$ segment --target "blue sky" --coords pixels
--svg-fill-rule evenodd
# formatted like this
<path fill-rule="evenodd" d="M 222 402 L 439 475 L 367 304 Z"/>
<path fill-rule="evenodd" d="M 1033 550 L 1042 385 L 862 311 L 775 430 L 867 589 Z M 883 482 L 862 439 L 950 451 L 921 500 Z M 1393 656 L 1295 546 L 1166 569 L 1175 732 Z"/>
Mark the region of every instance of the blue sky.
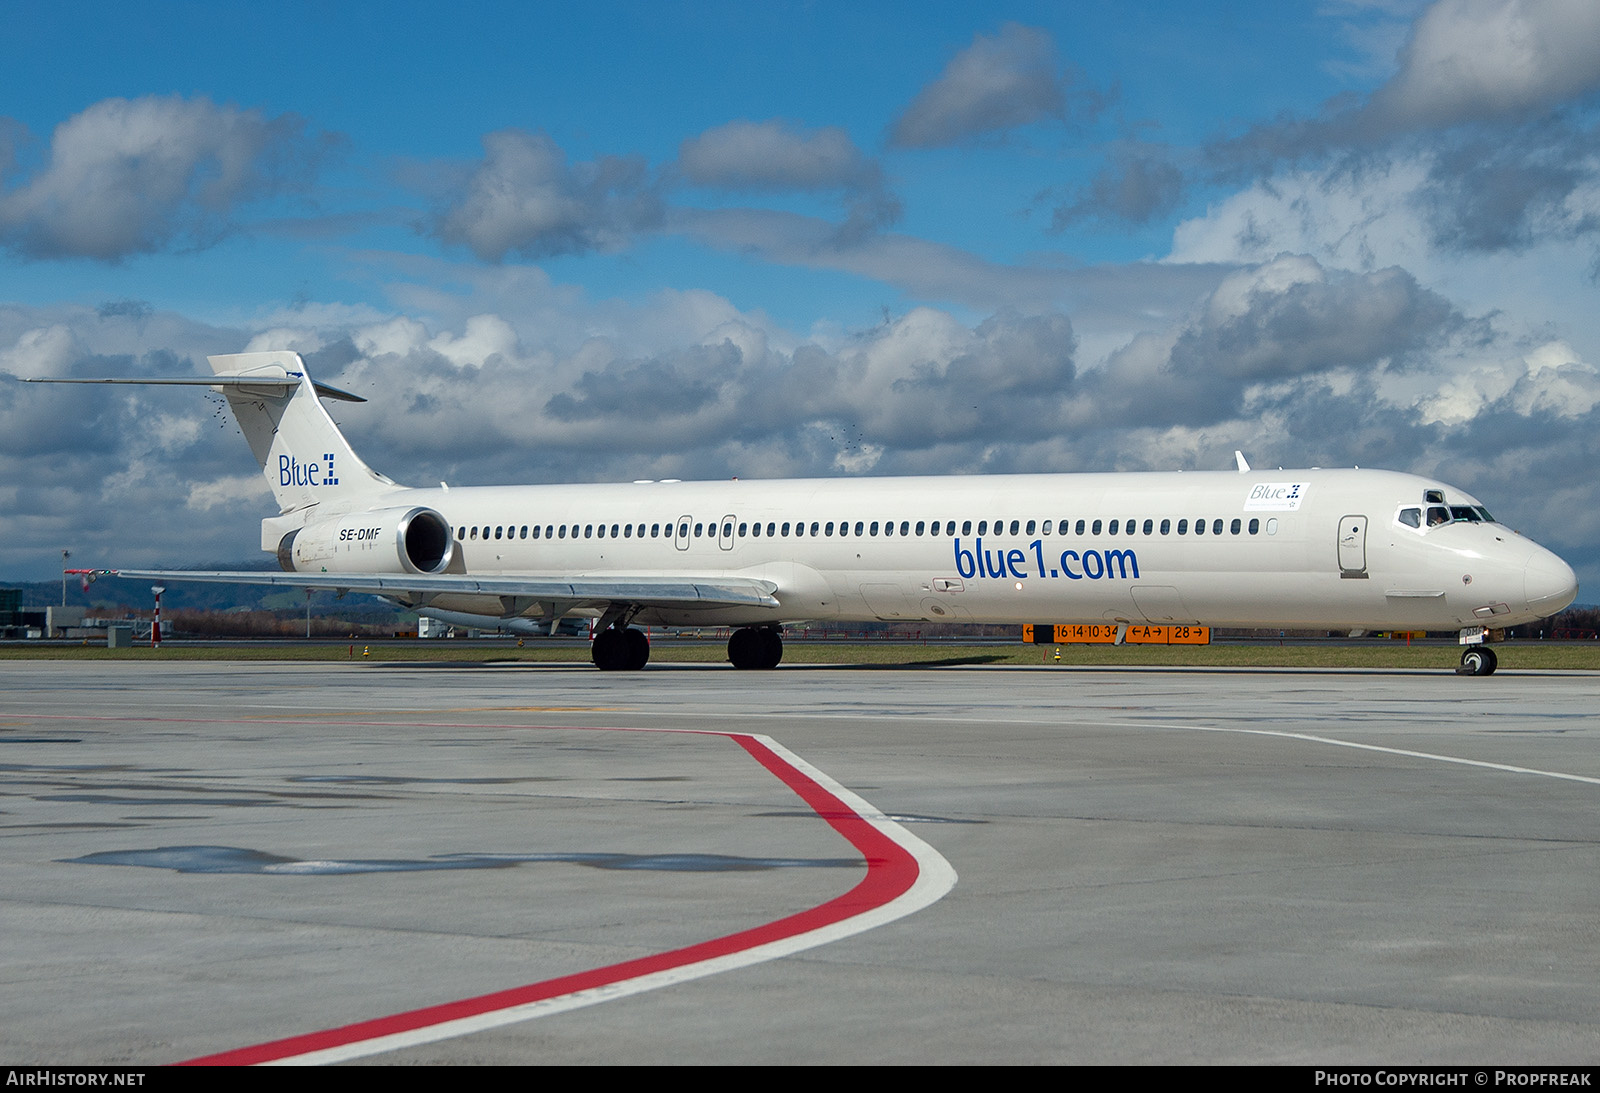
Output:
<path fill-rule="evenodd" d="M 501 482 L 696 477 L 1228 467 L 1237 446 L 1262 465 L 1377 465 L 1440 475 L 1574 561 L 1589 591 L 1600 578 L 1595 279 L 1600 263 L 1600 10 L 1588 0 L 1325 0 L 1301 4 L 363 4 L 2 6 L 10 47 L 0 71 L 0 373 L 21 376 L 202 370 L 205 353 L 293 347 L 325 378 L 373 398 L 340 417 L 367 460 L 402 481 Z M 38 580 L 68 546 L 88 565 L 178 564 L 248 558 L 270 504 L 240 440 L 202 397 L 22 387 L 0 379 L 0 573 Z"/>

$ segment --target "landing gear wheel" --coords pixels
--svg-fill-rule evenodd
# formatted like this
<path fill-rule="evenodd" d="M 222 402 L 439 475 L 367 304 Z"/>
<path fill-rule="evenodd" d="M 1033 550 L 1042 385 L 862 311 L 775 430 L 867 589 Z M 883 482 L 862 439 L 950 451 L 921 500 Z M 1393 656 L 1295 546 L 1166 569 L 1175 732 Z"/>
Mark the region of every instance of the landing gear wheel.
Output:
<path fill-rule="evenodd" d="M 783 651 L 781 635 L 776 628 L 762 628 L 744 627 L 735 631 L 728 641 L 728 659 L 736 669 L 772 669 L 781 661 Z"/>
<path fill-rule="evenodd" d="M 1497 669 L 1497 655 L 1491 648 L 1481 647 L 1470 647 L 1462 653 L 1460 666 L 1457 670 L 1457 674 L 1483 676 L 1491 675 Z"/>
<path fill-rule="evenodd" d="M 642 669 L 648 661 L 650 653 L 650 643 L 644 632 L 635 628 L 629 628 L 622 631 L 624 638 L 624 670 L 636 671 Z"/>
<path fill-rule="evenodd" d="M 595 635 L 591 650 L 592 659 L 596 667 L 603 671 L 638 670 L 644 667 L 649 657 L 649 640 L 643 632 L 632 628 L 609 627 Z"/>

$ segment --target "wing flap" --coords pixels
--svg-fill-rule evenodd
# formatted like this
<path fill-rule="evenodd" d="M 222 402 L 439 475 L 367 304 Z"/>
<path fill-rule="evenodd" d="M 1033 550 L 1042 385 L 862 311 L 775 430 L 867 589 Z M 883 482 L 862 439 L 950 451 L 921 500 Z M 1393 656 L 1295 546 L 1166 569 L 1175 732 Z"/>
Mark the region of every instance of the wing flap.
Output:
<path fill-rule="evenodd" d="M 489 577 L 351 573 L 299 573 L 260 571 L 173 571 L 113 570 L 115 576 L 138 580 L 247 584 L 403 596 L 467 595 L 523 598 L 537 601 L 606 602 L 653 606 L 740 606 L 779 607 L 774 582 L 751 578 L 723 577 L 708 578 L 631 576 L 559 577 L 528 576 Z"/>

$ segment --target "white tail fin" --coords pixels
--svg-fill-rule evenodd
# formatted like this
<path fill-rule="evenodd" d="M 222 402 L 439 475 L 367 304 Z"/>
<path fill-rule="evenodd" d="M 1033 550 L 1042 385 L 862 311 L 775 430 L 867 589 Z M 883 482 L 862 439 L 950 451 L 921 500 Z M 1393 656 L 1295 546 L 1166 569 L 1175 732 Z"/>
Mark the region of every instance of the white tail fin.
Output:
<path fill-rule="evenodd" d="M 335 510 L 369 504 L 376 497 L 403 487 L 371 469 L 355 454 L 319 400 L 319 394 L 351 401 L 365 400 L 313 382 L 298 354 L 287 350 L 212 356 L 208 359 L 218 378 L 228 380 L 221 388 L 284 515 L 319 505 Z M 259 387 L 248 382 L 257 376 L 263 381 Z"/>

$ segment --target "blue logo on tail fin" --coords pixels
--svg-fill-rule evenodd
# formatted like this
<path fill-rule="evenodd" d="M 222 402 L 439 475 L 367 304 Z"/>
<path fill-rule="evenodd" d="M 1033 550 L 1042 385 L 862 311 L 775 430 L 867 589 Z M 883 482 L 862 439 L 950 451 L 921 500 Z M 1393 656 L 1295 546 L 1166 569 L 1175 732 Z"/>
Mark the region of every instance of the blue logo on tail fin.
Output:
<path fill-rule="evenodd" d="M 279 483 L 281 487 L 296 486 L 338 486 L 338 478 L 333 474 L 334 466 L 334 453 L 323 453 L 322 462 L 309 462 L 303 463 L 289 455 L 279 455 Z"/>

